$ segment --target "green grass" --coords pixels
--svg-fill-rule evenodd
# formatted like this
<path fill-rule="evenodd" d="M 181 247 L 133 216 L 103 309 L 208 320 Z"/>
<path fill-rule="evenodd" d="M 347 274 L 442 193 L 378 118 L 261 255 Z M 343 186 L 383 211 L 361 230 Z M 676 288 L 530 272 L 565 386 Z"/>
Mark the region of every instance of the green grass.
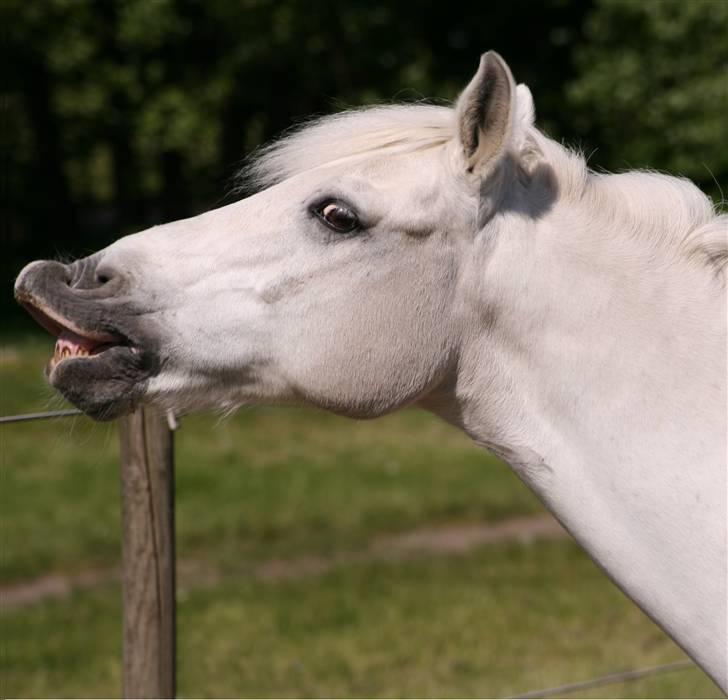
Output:
<path fill-rule="evenodd" d="M 570 541 L 490 546 L 463 556 L 421 555 L 414 560 L 371 561 L 347 556 L 322 576 L 300 574 L 284 581 L 260 580 L 244 575 L 251 561 L 359 552 L 383 536 L 415 528 L 467 522 L 490 522 L 543 511 L 540 505 L 502 463 L 473 447 L 463 435 L 422 412 L 410 411 L 373 422 L 353 422 L 314 411 L 255 409 L 223 421 L 210 416 L 185 417 L 176 439 L 178 556 L 195 562 L 198 571 L 213 570 L 222 576 L 216 584 L 192 583 L 179 596 L 180 695 L 187 696 L 463 696 L 504 695 L 682 658 L 675 646 L 613 586 Z M 119 484 L 116 428 L 77 419 L 0 427 L 0 583 L 7 584 L 50 573 L 70 573 L 119 564 Z M 121 621 L 117 585 L 106 584 L 65 599 L 2 612 L 0 619 L 0 694 L 4 696 L 113 696 L 119 694 Z M 59 403 L 44 385 L 41 370 L 51 344 L 34 336 L 6 343 L 0 365 L 0 414 L 39 410 Z M 696 669 L 581 694 L 588 697 L 720 697 L 718 690 Z"/>
<path fill-rule="evenodd" d="M 179 694 L 185 697 L 354 697 L 498 697 L 640 665 L 655 664 L 681 657 L 677 650 L 569 541 L 488 547 L 463 557 L 426 558 L 408 562 L 362 563 L 340 567 L 321 577 L 306 577 L 274 583 L 235 577 L 214 588 L 188 591 L 179 602 Z M 116 696 L 120 687 L 120 627 L 119 590 L 113 585 L 58 603 L 48 603 L 4 616 L 4 696 Z M 619 689 L 635 697 L 721 697 L 718 691 L 699 671 L 689 670 L 591 692 L 590 697 L 613 697 Z"/>
<path fill-rule="evenodd" d="M 356 422 L 314 411 L 283 409 L 255 409 L 224 420 L 209 416 L 185 417 L 177 437 L 176 465 L 178 542 L 181 556 L 210 556 L 221 566 L 235 565 L 241 559 L 328 552 L 361 547 L 375 535 L 443 522 L 497 520 L 507 516 L 539 512 L 542 506 L 503 464 L 476 448 L 456 430 L 422 412 L 410 411 L 372 422 Z M 84 418 L 2 426 L 2 485 L 0 507 L 3 517 L 0 577 L 6 582 L 53 571 L 66 571 L 109 565 L 119 560 L 119 510 L 118 445 L 114 426 L 97 425 Z M 40 371 L 49 350 L 30 342 L 7 358 L 0 374 L 4 414 L 45 408 L 36 398 L 47 394 Z"/>

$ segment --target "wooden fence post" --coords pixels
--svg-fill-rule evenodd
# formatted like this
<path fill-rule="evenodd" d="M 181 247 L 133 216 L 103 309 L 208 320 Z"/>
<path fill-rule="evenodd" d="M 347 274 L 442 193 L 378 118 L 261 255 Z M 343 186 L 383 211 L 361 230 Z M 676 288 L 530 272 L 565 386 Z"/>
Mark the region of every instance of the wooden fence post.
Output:
<path fill-rule="evenodd" d="M 143 408 L 119 421 L 121 455 L 123 600 L 123 697 L 128 698 L 174 698 L 176 690 L 176 628 L 174 517 L 174 467 L 173 434 L 164 415 L 149 408 Z"/>

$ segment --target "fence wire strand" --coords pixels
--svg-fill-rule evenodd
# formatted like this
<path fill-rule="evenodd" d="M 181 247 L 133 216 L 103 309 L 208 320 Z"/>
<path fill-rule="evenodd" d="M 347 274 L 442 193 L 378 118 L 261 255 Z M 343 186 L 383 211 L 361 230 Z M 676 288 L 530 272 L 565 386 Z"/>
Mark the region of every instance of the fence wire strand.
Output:
<path fill-rule="evenodd" d="M 587 689 L 630 681 L 692 667 L 695 665 L 689 660 L 683 660 L 641 669 L 614 673 L 587 680 L 544 689 L 536 690 L 512 697 L 517 700 L 535 698 L 544 698 Z"/>
<path fill-rule="evenodd" d="M 0 416 L 0 424 L 7 424 L 40 420 L 59 418 L 82 415 L 82 411 L 75 409 L 60 410 L 25 414 L 5 416 Z"/>

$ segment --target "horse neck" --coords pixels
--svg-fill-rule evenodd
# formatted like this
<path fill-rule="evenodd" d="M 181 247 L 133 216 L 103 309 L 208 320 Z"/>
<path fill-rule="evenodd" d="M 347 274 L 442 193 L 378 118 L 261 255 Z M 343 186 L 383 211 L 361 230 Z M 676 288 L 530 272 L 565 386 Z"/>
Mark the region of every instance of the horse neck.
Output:
<path fill-rule="evenodd" d="M 440 403 L 442 413 L 463 427 L 477 442 L 503 456 L 609 575 L 723 685 L 728 682 L 724 654 L 726 638 L 726 545 L 725 541 L 726 473 L 725 296 L 709 269 L 660 258 L 635 237 L 620 240 L 616 232 L 598 222 L 579 227 L 580 215 L 555 210 L 548 219 L 529 223 L 504 219 L 502 232 L 484 248 L 478 283 L 479 315 L 470 317 L 468 326 L 482 326 L 465 340 L 450 404 Z"/>

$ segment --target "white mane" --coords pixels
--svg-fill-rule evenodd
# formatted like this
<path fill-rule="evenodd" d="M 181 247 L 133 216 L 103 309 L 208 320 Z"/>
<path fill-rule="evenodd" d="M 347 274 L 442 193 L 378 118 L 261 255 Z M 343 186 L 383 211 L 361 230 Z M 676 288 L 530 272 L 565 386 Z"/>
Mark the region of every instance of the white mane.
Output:
<path fill-rule="evenodd" d="M 723 273 L 728 265 L 728 215 L 717 213 L 710 199 L 689 180 L 647 170 L 638 170 L 615 174 L 591 171 L 581 153 L 573 151 L 550 139 L 533 126 L 533 109 L 527 89 L 522 92 L 519 85 L 519 103 L 513 142 L 516 159 L 528 160 L 531 166 L 534 158 L 542 158 L 554 169 L 560 197 L 589 206 L 595 216 L 608 217 L 620 225 L 628 234 L 643 237 L 651 246 L 668 248 L 690 258 L 698 258 Z M 455 137 L 457 132 L 453 108 L 420 104 L 378 106 L 346 111 L 308 121 L 272 143 L 258 150 L 239 176 L 242 181 L 257 189 L 264 189 L 305 171 L 338 162 L 384 154 L 406 153 L 445 146 Z"/>
<path fill-rule="evenodd" d="M 614 220 L 624 223 L 631 235 L 640 237 L 653 247 L 661 247 L 689 258 L 698 258 L 720 270 L 724 270 L 728 259 L 728 216 L 717 214 L 711 200 L 689 180 L 651 171 L 632 171 L 619 174 L 590 174 L 587 193 L 596 209 L 600 204 L 609 211 Z"/>

